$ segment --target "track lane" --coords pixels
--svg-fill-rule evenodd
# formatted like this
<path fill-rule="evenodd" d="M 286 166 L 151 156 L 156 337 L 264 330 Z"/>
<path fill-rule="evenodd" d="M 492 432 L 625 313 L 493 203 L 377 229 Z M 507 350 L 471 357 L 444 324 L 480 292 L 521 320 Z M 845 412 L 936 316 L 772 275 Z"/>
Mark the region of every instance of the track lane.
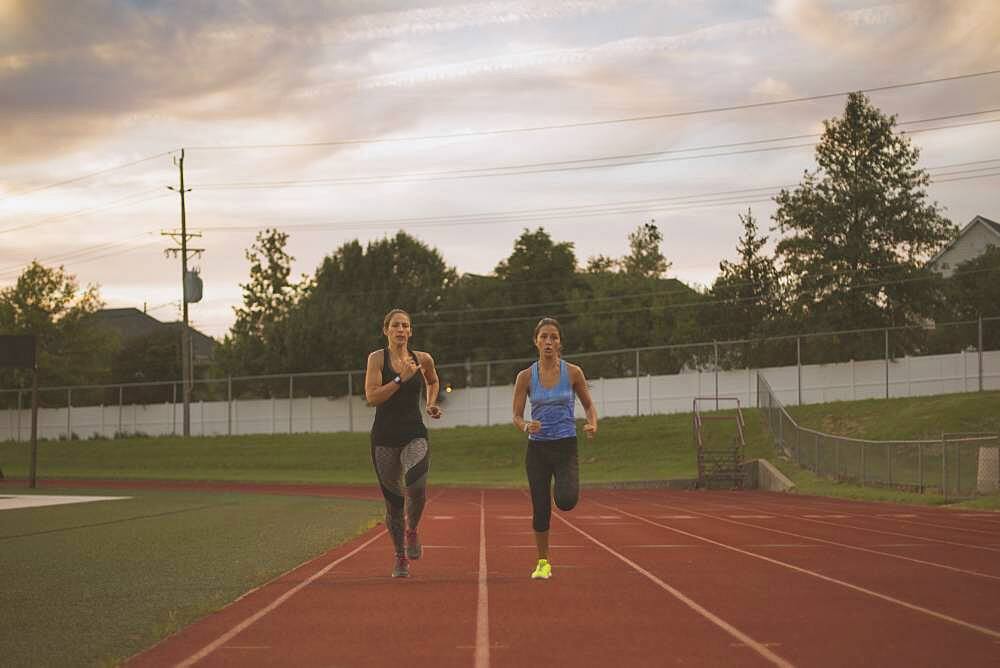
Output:
<path fill-rule="evenodd" d="M 820 573 L 808 573 L 805 568 L 760 553 L 762 548 L 742 549 L 723 536 L 699 549 L 695 547 L 658 549 L 639 546 L 659 543 L 671 544 L 704 541 L 702 526 L 698 520 L 648 520 L 644 517 L 664 513 L 645 503 L 619 500 L 619 504 L 598 505 L 607 512 L 621 512 L 623 518 L 642 518 L 649 526 L 639 532 L 633 527 L 593 527 L 592 532 L 655 573 L 668 574 L 682 572 L 693 587 L 694 596 L 756 637 L 774 637 L 783 656 L 803 665 L 846 665 L 865 663 L 872 665 L 944 665 L 960 660 L 970 665 L 992 665 L 1000 632 L 914 606 Z M 795 548 L 775 548 L 782 556 L 795 552 Z M 831 638 L 844 640 L 835 644 L 836 652 L 830 654 Z M 821 556 L 824 550 L 799 550 Z M 586 531 L 587 522 L 579 522 Z"/>
<path fill-rule="evenodd" d="M 747 644 L 732 648 L 733 636 L 707 617 L 691 608 L 676 596 L 651 582 L 647 576 L 553 518 L 550 532 L 553 579 L 535 582 L 528 577 L 535 563 L 529 499 L 523 493 L 510 490 L 486 491 L 490 585 L 491 665 L 496 667 L 555 666 L 595 666 L 740 665 L 755 666 L 782 665 L 762 656 Z M 603 512 L 588 512 L 585 500 L 574 514 L 594 514 L 593 522 L 601 526 Z M 763 646 L 767 639 L 749 638 Z"/>
<path fill-rule="evenodd" d="M 381 527 L 352 542 L 353 548 L 318 571 L 314 561 L 253 592 L 219 612 L 209 616 L 129 662 L 129 666 L 263 666 L 286 665 L 309 666 L 468 666 L 473 663 L 476 641 L 479 547 L 482 520 L 477 493 L 450 490 L 429 500 L 420 526 L 425 557 L 411 563 L 410 579 L 390 579 L 393 549 L 387 533 Z"/>

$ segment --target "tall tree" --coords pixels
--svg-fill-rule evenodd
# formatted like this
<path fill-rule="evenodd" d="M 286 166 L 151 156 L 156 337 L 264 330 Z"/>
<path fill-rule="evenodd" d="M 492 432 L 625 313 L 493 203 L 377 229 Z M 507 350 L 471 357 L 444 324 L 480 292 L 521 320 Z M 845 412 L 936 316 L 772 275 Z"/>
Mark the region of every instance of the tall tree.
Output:
<path fill-rule="evenodd" d="M 719 265 L 720 273 L 708 293 L 709 303 L 699 312 L 699 319 L 703 326 L 702 336 L 722 341 L 763 337 L 775 331 L 781 311 L 780 286 L 773 259 L 763 252 L 769 237 L 760 234 L 756 218 L 748 207 L 746 214 L 739 214 L 743 232 L 737 243 L 737 262 L 722 260 Z M 741 347 L 723 350 L 725 364 L 759 366 L 769 360 L 761 356 L 765 351 L 756 347 L 752 350 Z"/>
<path fill-rule="evenodd" d="M 667 261 L 661 250 L 663 236 L 655 223 L 655 219 L 641 225 L 629 235 L 630 253 L 621 259 L 621 264 L 626 274 L 638 277 L 659 278 L 670 268 L 671 263 Z"/>
<path fill-rule="evenodd" d="M 289 235 L 274 229 L 266 229 L 258 233 L 254 243 L 244 253 L 250 264 L 250 277 L 248 282 L 240 285 L 243 291 L 243 304 L 235 309 L 236 321 L 218 352 L 220 365 L 231 373 L 253 374 L 258 373 L 273 373 L 286 370 L 287 356 L 284 325 L 291 310 L 301 297 L 308 284 L 306 278 L 296 284 L 290 281 L 292 257 L 285 251 Z"/>
<path fill-rule="evenodd" d="M 508 318 L 524 318 L 528 320 L 510 320 L 490 326 L 489 335 L 497 348 L 507 351 L 507 355 L 520 356 L 531 350 L 530 326 L 528 335 L 522 335 L 528 321 L 543 315 L 558 315 L 565 311 L 565 302 L 571 299 L 578 284 L 573 242 L 555 242 L 543 228 L 539 227 L 533 232 L 527 229 L 516 239 L 512 253 L 497 265 L 493 273 L 503 282 L 510 309 L 504 315 Z M 569 330 L 573 330 L 573 323 L 564 323 Z"/>
<path fill-rule="evenodd" d="M 48 268 L 34 260 L 20 275 L 13 286 L 0 290 L 0 334 L 35 334 L 38 338 L 38 364 L 43 383 L 52 385 L 94 383 L 102 382 L 108 375 L 112 351 L 117 345 L 117 337 L 89 317 L 103 306 L 96 285 L 90 285 L 82 290 L 75 277 L 61 268 Z M 18 382 L 13 371 L 0 371 L 0 384 L 9 386 Z"/>
<path fill-rule="evenodd" d="M 848 98 L 843 117 L 824 121 L 825 130 L 816 150 L 817 171 L 806 171 L 802 183 L 791 191 L 783 189 L 776 198 L 778 208 L 773 217 L 784 236 L 777 245 L 776 254 L 781 261 L 790 292 L 792 312 L 804 328 L 838 330 L 918 323 L 932 313 L 937 288 L 924 261 L 956 232 L 954 227 L 943 215 L 938 205 L 927 198 L 928 173 L 918 166 L 919 151 L 906 136 L 895 133 L 895 116 L 886 116 L 861 93 L 851 93 Z"/>
<path fill-rule="evenodd" d="M 432 343 L 437 327 L 422 327 L 429 319 L 426 314 L 439 310 L 449 289 L 457 279 L 455 270 L 445 265 L 440 253 L 404 232 L 398 232 L 395 236 L 372 241 L 365 248 L 356 240 L 344 244 L 324 259 L 298 306 L 292 310 L 288 323 L 289 371 L 360 369 L 368 352 L 384 342 L 381 331 L 383 316 L 389 309 L 399 307 L 410 312 L 414 322 L 414 347 L 434 349 Z"/>

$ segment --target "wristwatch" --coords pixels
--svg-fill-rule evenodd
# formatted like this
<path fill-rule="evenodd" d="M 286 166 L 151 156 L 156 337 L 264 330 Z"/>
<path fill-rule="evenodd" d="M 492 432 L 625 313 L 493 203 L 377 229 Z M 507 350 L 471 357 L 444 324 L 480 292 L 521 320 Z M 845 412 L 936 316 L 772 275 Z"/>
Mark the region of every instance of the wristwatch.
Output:
<path fill-rule="evenodd" d="M 393 380 L 392 382 L 396 383 L 397 385 L 401 385 L 402 381 L 400 376 L 398 374 Z"/>

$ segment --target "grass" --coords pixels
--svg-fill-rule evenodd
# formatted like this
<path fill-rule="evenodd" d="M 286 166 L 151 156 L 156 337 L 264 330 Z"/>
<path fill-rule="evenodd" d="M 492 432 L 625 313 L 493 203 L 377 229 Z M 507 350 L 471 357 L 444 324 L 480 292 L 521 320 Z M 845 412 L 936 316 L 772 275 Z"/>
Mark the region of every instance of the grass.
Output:
<path fill-rule="evenodd" d="M 5 604 L 0 606 L 0 642 L 5 666 L 63 665 L 84 666 L 113 665 L 227 603 L 260 584 L 325 551 L 373 525 L 382 510 L 381 502 L 299 496 L 74 489 L 67 493 L 133 497 L 122 500 L 2 511 L 3 523 L 0 532 L 0 572 L 4 573 L 3 596 Z M 21 490 L 0 489 L 0 493 L 25 493 Z M 60 493 L 47 486 L 45 494 Z"/>
<path fill-rule="evenodd" d="M 833 434 L 875 440 L 909 439 L 913 440 L 940 439 L 943 433 L 967 432 L 986 433 L 1000 433 L 1000 391 L 881 400 L 869 400 L 789 407 L 789 413 L 801 426 Z M 940 494 L 921 494 L 834 481 L 820 477 L 787 461 L 776 460 L 778 467 L 795 482 L 800 492 L 835 497 L 925 505 L 945 505 L 956 508 L 1000 509 L 1000 494 L 960 502 L 949 502 Z M 940 469 L 940 454 L 936 458 L 930 457 L 928 467 L 933 473 Z M 967 462 L 975 460 L 975 448 L 968 448 L 963 451 L 963 459 Z M 972 464 L 965 463 L 965 472 L 970 477 L 974 473 Z M 897 474 L 903 476 L 906 472 L 897 467 Z M 875 457 L 881 456 L 881 451 L 874 451 Z"/>

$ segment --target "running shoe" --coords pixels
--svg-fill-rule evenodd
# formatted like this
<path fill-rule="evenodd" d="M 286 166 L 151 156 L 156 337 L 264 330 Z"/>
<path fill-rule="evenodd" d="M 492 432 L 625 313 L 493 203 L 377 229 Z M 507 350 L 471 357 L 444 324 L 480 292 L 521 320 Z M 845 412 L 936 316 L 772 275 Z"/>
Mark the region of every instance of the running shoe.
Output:
<path fill-rule="evenodd" d="M 417 560 L 421 558 L 422 554 L 422 546 L 419 540 L 418 535 L 416 530 L 408 530 L 406 533 L 406 556 L 411 560 Z"/>
<path fill-rule="evenodd" d="M 549 579 L 552 574 L 551 564 L 545 559 L 539 559 L 535 569 L 531 575 L 531 579 Z"/>
<path fill-rule="evenodd" d="M 395 564 L 392 573 L 392 578 L 405 578 L 409 577 L 409 562 L 406 556 L 401 554 L 395 556 Z"/>

